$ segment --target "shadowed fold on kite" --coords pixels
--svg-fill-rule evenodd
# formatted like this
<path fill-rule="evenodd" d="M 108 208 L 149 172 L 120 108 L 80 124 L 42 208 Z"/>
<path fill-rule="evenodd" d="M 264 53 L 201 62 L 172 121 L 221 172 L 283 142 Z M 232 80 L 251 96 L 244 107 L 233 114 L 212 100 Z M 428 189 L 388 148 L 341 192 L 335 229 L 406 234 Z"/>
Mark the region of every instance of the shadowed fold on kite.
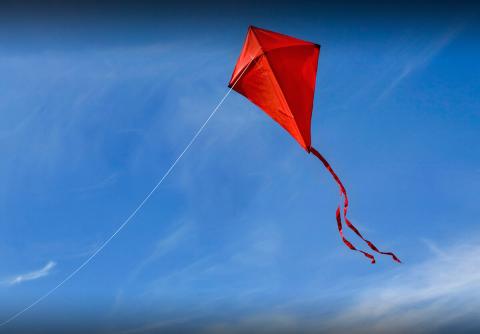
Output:
<path fill-rule="evenodd" d="M 307 151 L 311 144 L 311 138 L 310 127 L 315 87 L 315 76 L 317 68 L 320 45 L 255 27 L 250 27 L 243 47 L 229 83 L 230 87 L 235 81 L 239 74 L 251 60 L 255 59 L 254 63 L 245 73 L 235 86 L 234 90 L 248 98 L 252 102 L 263 110 L 293 136 L 302 147 Z"/>

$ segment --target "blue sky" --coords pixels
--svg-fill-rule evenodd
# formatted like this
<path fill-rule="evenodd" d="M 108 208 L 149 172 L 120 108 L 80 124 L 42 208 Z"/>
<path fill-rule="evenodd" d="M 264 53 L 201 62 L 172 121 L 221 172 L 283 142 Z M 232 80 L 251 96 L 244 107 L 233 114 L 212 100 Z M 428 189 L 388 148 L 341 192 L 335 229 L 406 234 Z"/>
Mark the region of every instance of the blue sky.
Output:
<path fill-rule="evenodd" d="M 120 319 L 124 328 L 138 331 L 193 324 L 205 330 L 254 327 L 264 324 L 286 328 L 304 327 L 331 329 L 352 325 L 368 330 L 407 326 L 447 329 L 479 316 L 480 264 L 478 217 L 480 105 L 478 25 L 474 15 L 440 14 L 436 17 L 364 15 L 364 11 L 341 16 L 338 8 L 326 6 L 325 10 L 301 4 L 266 15 L 263 7 L 240 8 L 241 15 L 166 14 L 156 21 L 154 13 L 144 13 L 145 17 L 96 17 L 78 16 L 77 20 L 28 18 L 2 22 L 0 37 L 0 155 L 0 321 L 34 301 L 74 270 L 117 228 L 162 176 L 224 94 L 249 23 L 321 44 L 312 127 L 312 144 L 328 158 L 350 192 L 350 219 L 381 248 L 394 251 L 405 263 L 400 266 L 381 256 L 375 266 L 343 246 L 336 229 L 334 211 L 339 199 L 335 183 L 317 160 L 306 154 L 287 133 L 243 97 L 232 93 L 181 162 L 129 226 L 86 268 L 54 294 L 2 330 L 30 323 L 68 322 L 83 317 L 99 323 L 102 329 L 116 330 Z M 442 318 L 437 325 L 428 320 L 433 316 Z"/>

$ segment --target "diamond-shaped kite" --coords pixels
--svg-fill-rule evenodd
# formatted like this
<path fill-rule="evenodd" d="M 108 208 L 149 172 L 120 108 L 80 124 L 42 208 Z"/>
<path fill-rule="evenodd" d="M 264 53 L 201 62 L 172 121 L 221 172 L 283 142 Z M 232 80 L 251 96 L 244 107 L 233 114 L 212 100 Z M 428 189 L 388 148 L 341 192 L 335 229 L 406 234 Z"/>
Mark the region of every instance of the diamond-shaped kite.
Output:
<path fill-rule="evenodd" d="M 311 145 L 311 119 L 320 45 L 264 29 L 249 26 L 246 39 L 229 83 L 229 87 L 243 95 L 265 112 L 291 134 L 300 145 L 309 153 L 313 153 L 325 166 L 338 184 L 343 200 L 343 211 L 339 206 L 336 211 L 336 219 L 341 238 L 347 247 L 363 254 L 375 264 L 375 259 L 373 255 L 357 248 L 344 237 L 342 222 L 342 213 L 345 224 L 356 234 L 375 252 L 386 255 L 390 255 L 395 261 L 401 262 L 392 252 L 382 252 L 371 242 L 363 237 L 357 228 L 347 219 L 348 197 L 344 186 L 325 158 Z"/>

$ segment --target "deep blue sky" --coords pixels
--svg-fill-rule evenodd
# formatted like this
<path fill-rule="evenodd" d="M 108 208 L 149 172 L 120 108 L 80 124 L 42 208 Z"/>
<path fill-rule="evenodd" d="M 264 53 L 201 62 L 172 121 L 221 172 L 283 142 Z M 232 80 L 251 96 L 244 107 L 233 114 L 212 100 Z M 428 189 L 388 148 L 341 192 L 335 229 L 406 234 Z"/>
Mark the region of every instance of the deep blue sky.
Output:
<path fill-rule="evenodd" d="M 444 320 L 438 323 L 444 330 L 480 315 L 479 213 L 480 157 L 477 146 L 480 139 L 480 50 L 477 8 L 409 4 L 396 6 L 307 4 L 258 5 L 240 2 L 235 4 L 117 5 L 7 7 L 0 22 L 0 250 L 0 322 L 48 291 L 86 259 L 134 209 L 175 159 L 223 95 L 250 23 L 321 44 L 312 127 L 313 145 L 329 159 L 347 187 L 351 200 L 350 217 L 379 247 L 396 252 L 405 263 L 399 266 L 382 256 L 374 267 L 362 257 L 347 250 L 338 236 L 333 214 L 339 199 L 335 183 L 317 160 L 306 154 L 288 134 L 245 98 L 233 93 L 179 165 L 130 225 L 81 273 L 46 300 L 8 326 L 9 330 L 33 323 L 61 325 L 80 318 L 99 322 L 102 329 L 198 326 L 207 330 L 266 326 L 329 328 L 361 323 L 367 330 L 404 326 L 432 329 L 431 316 Z"/>

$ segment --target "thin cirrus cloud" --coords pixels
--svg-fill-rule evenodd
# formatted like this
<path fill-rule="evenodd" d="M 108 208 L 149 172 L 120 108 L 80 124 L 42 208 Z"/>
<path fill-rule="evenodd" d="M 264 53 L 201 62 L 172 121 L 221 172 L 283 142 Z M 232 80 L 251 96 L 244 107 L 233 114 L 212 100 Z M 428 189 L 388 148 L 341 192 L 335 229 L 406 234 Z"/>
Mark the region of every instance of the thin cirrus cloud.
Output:
<path fill-rule="evenodd" d="M 153 252 L 142 261 L 140 263 L 131 273 L 128 279 L 129 282 L 134 280 L 145 268 L 163 256 L 176 248 L 183 242 L 188 239 L 188 235 L 191 231 L 192 227 L 191 224 L 186 223 L 179 226 L 173 232 L 157 241 Z"/>
<path fill-rule="evenodd" d="M 429 258 L 415 265 L 406 264 L 405 267 L 385 275 L 375 277 L 362 288 L 356 287 L 348 292 L 349 306 L 336 308 L 331 312 L 324 313 L 324 305 L 330 305 L 329 299 L 316 300 L 312 305 L 310 298 L 283 305 L 271 305 L 270 310 L 265 312 L 256 310 L 226 321 L 206 321 L 204 324 L 206 329 L 220 329 L 226 332 L 234 330 L 239 331 L 261 327 L 269 330 L 265 332 L 275 332 L 280 328 L 288 332 L 337 333 L 347 332 L 366 333 L 441 332 L 453 327 L 465 333 L 477 328 L 480 315 L 480 245 L 474 240 L 461 240 L 457 243 L 449 246 L 439 246 L 428 240 L 427 245 L 431 251 Z M 171 324 L 160 323 L 148 325 L 167 329 Z M 301 310 L 308 306 L 309 312 L 303 314 Z M 317 314 L 314 305 L 320 301 Z M 183 319 L 183 325 L 188 324 L 190 320 Z"/>
<path fill-rule="evenodd" d="M 36 270 L 26 273 L 17 275 L 7 279 L 2 282 L 3 284 L 1 285 L 12 286 L 17 285 L 24 282 L 31 281 L 48 276 L 56 265 L 56 263 L 52 261 L 49 261 L 45 266 L 40 269 Z"/>
<path fill-rule="evenodd" d="M 350 308 L 343 311 L 333 322 L 334 328 L 343 323 L 354 328 L 353 324 L 361 324 L 359 330 L 368 332 L 412 329 L 424 331 L 437 330 L 453 325 L 474 326 L 471 320 L 480 318 L 480 245 L 476 242 L 462 240 L 459 244 L 449 247 L 441 247 L 434 245 L 434 254 L 433 258 L 410 268 L 399 274 L 386 277 L 364 289 Z M 433 248 L 430 241 L 428 247 Z"/>
<path fill-rule="evenodd" d="M 465 25 L 457 25 L 452 27 L 443 34 L 426 45 L 419 53 L 411 57 L 403 66 L 400 72 L 380 94 L 374 103 L 378 103 L 383 100 L 392 93 L 393 90 L 405 79 L 418 68 L 427 64 L 440 52 L 452 42 L 463 29 Z"/>

